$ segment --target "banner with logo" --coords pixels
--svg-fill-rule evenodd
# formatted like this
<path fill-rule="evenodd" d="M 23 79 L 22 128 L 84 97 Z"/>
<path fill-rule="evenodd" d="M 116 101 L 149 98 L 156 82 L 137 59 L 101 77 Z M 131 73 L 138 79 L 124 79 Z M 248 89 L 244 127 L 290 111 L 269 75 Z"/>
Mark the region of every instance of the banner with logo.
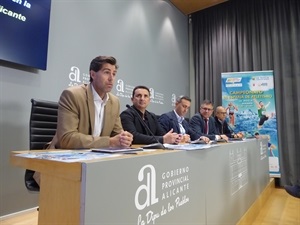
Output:
<path fill-rule="evenodd" d="M 273 71 L 251 71 L 249 72 L 240 72 L 222 73 L 222 104 L 225 108 L 227 112 L 227 122 L 234 132 L 243 132 L 245 137 L 268 138 L 268 145 L 269 167 L 270 174 L 276 177 L 280 176 L 279 158 L 276 114 L 275 105 L 274 83 L 273 78 Z"/>

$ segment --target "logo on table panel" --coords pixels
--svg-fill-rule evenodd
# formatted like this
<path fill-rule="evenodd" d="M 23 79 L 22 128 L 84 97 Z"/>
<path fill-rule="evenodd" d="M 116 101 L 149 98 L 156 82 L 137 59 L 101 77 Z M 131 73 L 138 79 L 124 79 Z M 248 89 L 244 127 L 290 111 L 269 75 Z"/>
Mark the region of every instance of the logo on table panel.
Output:
<path fill-rule="evenodd" d="M 140 210 L 137 220 L 137 225 L 156 224 L 154 223 L 167 214 L 179 209 L 190 202 L 189 197 L 189 174 L 190 170 L 188 166 L 179 167 L 171 169 L 158 173 L 153 165 L 147 164 L 140 169 L 138 173 L 138 177 L 139 185 L 136 190 L 135 195 L 134 201 L 136 209 Z"/>
<path fill-rule="evenodd" d="M 158 202 L 158 199 L 156 195 L 156 173 L 155 168 L 151 165 L 144 165 L 146 166 L 142 167 L 138 174 L 138 178 L 139 182 L 143 182 L 143 184 L 139 186 L 135 194 L 135 205 L 138 210 L 142 210 L 145 208 Z"/>

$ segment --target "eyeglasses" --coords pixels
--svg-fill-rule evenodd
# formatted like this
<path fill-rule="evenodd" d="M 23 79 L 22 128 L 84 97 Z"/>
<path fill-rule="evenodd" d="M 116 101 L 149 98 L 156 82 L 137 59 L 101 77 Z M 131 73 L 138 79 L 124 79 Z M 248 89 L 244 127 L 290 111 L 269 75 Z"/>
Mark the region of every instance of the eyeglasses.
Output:
<path fill-rule="evenodd" d="M 207 111 L 212 111 L 214 109 L 209 108 L 205 108 L 201 107 L 202 110 Z"/>

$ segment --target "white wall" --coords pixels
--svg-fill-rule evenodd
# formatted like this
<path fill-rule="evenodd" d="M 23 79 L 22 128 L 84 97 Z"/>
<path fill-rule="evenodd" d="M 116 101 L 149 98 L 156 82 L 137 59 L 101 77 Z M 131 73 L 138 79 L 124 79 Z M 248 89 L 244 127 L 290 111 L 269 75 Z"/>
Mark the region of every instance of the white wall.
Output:
<path fill-rule="evenodd" d="M 167 0 L 103 0 L 99 1 L 85 0 L 72 0 L 66 1 L 52 0 L 49 38 L 48 59 L 48 67 L 46 71 L 36 70 L 0 61 L 0 173 L 0 216 L 37 206 L 38 202 L 38 195 L 28 193 L 24 185 L 24 170 L 10 165 L 9 160 L 10 150 L 25 150 L 29 148 L 29 132 L 30 98 L 36 98 L 57 101 L 63 89 L 71 85 L 75 85 L 89 80 L 88 71 L 90 60 L 98 55 L 111 55 L 117 58 L 120 68 L 118 72 L 116 85 L 113 92 L 120 97 L 122 109 L 125 109 L 125 105 L 130 103 L 130 97 L 132 88 L 137 85 L 145 85 L 153 89 L 153 99 L 148 109 L 158 114 L 169 111 L 173 108 L 172 98 L 182 94 L 189 94 L 189 80 L 188 19 Z M 75 73 L 77 78 L 74 82 Z"/>

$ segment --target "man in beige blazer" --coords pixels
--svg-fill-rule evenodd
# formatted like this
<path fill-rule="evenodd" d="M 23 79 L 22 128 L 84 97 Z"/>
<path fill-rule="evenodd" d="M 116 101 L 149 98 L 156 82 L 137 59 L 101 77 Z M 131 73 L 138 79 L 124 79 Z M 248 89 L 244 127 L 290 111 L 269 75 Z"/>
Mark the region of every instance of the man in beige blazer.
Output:
<path fill-rule="evenodd" d="M 132 134 L 123 130 L 120 119 L 120 106 L 119 99 L 110 92 L 113 87 L 118 67 L 115 57 L 98 56 L 90 63 L 90 84 L 84 84 L 77 86 L 70 87 L 62 92 L 59 100 L 58 113 L 58 121 L 56 134 L 48 148 L 74 149 L 83 148 L 95 148 L 112 146 L 129 147 L 133 139 Z"/>

